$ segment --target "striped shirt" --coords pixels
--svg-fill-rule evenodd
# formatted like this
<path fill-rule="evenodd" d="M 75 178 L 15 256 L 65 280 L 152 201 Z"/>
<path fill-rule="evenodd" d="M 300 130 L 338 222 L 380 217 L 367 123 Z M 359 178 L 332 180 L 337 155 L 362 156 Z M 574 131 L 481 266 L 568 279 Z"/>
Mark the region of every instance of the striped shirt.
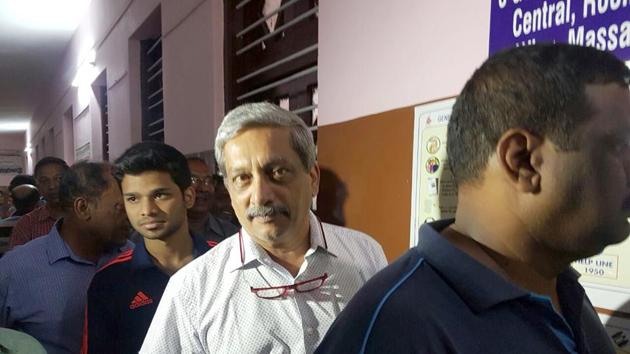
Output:
<path fill-rule="evenodd" d="M 304 261 L 295 278 L 287 270 L 272 260 L 265 250 L 253 241 L 246 231 L 242 230 L 242 238 L 237 234 L 220 243 L 210 251 L 189 264 L 171 278 L 159 305 L 140 352 L 145 353 L 312 353 L 335 318 L 361 286 L 387 263 L 382 249 L 376 241 L 362 233 L 328 224 L 320 224 L 314 214 L 310 213 L 310 236 L 311 246 L 305 254 Z M 292 284 L 319 277 L 325 274 L 329 276 L 320 288 L 309 292 L 290 292 L 287 296 L 276 299 L 263 299 L 251 292 L 250 287 L 256 288 Z"/>
<path fill-rule="evenodd" d="M 90 282 L 97 269 L 105 264 L 122 251 L 133 246 L 130 242 L 118 249 L 102 256 L 97 263 L 86 260 L 76 255 L 60 236 L 58 229 L 64 219 L 60 219 L 59 223 L 46 236 L 38 238 L 23 246 L 19 246 L 5 254 L 0 260 L 0 327 L 7 327 L 27 333 L 40 341 L 49 354 L 64 353 L 79 353 L 81 346 L 86 296 Z"/>
<path fill-rule="evenodd" d="M 9 239 L 9 250 L 16 246 L 24 244 L 38 237 L 44 236 L 50 232 L 56 220 L 51 214 L 49 209 L 44 205 L 21 217 L 21 218 L 14 226 Z"/>

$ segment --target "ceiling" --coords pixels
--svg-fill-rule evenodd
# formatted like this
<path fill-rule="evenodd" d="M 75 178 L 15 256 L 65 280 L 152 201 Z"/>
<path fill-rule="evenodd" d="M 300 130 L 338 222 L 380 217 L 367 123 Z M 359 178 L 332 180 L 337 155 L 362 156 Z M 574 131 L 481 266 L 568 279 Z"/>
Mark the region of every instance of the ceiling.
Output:
<path fill-rule="evenodd" d="M 25 130 L 32 115 L 60 65 L 65 51 L 77 27 L 91 0 L 0 0 L 0 132 L 8 131 Z"/>

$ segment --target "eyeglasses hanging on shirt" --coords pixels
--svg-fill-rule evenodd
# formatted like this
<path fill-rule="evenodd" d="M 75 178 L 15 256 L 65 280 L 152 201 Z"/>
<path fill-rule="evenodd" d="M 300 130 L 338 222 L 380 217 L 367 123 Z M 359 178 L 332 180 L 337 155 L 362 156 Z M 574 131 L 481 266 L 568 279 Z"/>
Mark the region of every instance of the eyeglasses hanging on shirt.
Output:
<path fill-rule="evenodd" d="M 322 287 L 325 282 L 328 278 L 327 272 L 320 276 L 311 279 L 298 282 L 292 284 L 275 286 L 271 286 L 264 276 L 258 271 L 259 274 L 269 286 L 265 287 L 257 287 L 257 288 L 250 286 L 250 291 L 260 298 L 265 299 L 275 299 L 287 297 L 291 291 L 299 293 L 305 293 L 314 291 Z M 242 228 L 239 232 L 239 241 L 241 262 L 244 266 L 244 249 L 242 237 Z M 318 218 L 318 222 L 323 238 L 325 247 L 327 250 L 327 243 L 321 222 Z"/>
<path fill-rule="evenodd" d="M 304 293 L 313 291 L 319 289 L 324 283 L 328 277 L 328 273 L 324 273 L 323 275 L 312 279 L 295 283 L 296 284 L 269 287 L 255 288 L 250 286 L 250 290 L 260 298 L 267 299 L 274 299 L 288 296 L 289 292 L 292 290 L 299 293 Z"/>

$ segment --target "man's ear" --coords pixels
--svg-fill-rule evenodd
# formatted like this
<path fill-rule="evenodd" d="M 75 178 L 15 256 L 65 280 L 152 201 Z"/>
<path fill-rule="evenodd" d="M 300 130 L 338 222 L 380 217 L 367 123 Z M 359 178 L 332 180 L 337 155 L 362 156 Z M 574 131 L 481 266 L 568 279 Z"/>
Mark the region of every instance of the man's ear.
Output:
<path fill-rule="evenodd" d="M 309 170 L 309 175 L 311 179 L 312 196 L 310 197 L 315 197 L 317 196 L 319 191 L 320 175 L 320 169 L 317 163 L 314 163 L 314 164 L 310 171 Z"/>
<path fill-rule="evenodd" d="M 518 191 L 526 193 L 536 193 L 540 191 L 541 175 L 541 167 L 543 162 L 542 153 L 543 138 L 531 133 L 524 129 L 517 128 L 506 131 L 500 138 L 497 144 L 496 153 L 502 173 Z"/>
<path fill-rule="evenodd" d="M 190 209 L 194 204 L 196 199 L 196 191 L 194 187 L 190 186 L 183 191 L 183 196 L 186 208 L 186 209 Z"/>
<path fill-rule="evenodd" d="M 73 205 L 74 212 L 77 216 L 78 218 L 82 220 L 87 221 L 91 219 L 91 211 L 92 213 L 91 207 L 89 202 L 86 198 L 82 197 L 79 197 L 74 200 Z"/>

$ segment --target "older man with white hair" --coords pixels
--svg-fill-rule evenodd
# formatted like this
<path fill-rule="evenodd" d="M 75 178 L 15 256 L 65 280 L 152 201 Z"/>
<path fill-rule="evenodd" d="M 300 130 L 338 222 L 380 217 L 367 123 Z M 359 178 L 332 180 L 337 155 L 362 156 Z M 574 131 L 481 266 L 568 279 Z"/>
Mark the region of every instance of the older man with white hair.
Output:
<path fill-rule="evenodd" d="M 316 162 L 315 147 L 311 133 L 298 116 L 269 103 L 256 103 L 239 106 L 226 116 L 219 130 L 215 145 L 216 158 L 242 229 L 239 233 L 225 240 L 205 255 L 192 262 L 171 278 L 141 349 L 141 353 L 169 352 L 246 353 L 312 353 L 335 318 L 361 286 L 387 263 L 380 244 L 363 233 L 323 223 L 310 211 L 311 200 L 318 192 L 320 171 Z"/>

